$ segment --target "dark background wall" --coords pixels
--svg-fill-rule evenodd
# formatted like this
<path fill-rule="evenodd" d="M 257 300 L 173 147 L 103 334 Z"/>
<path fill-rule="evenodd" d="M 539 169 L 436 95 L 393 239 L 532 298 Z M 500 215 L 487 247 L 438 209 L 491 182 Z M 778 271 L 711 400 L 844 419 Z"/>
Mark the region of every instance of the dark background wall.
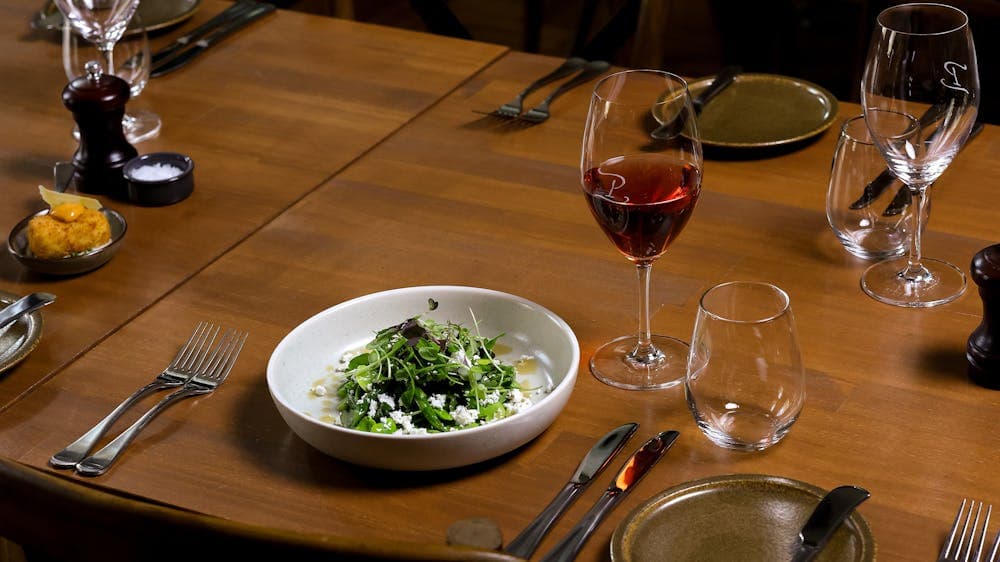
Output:
<path fill-rule="evenodd" d="M 639 7 L 635 31 L 621 47 L 603 56 L 622 66 L 661 68 L 692 77 L 711 75 L 724 65 L 739 64 L 747 71 L 777 73 L 812 81 L 832 91 L 839 99 L 856 102 L 868 44 L 877 14 L 885 7 L 903 2 L 886 0 L 376 0 L 282 0 L 285 7 L 388 25 L 451 34 L 438 9 L 443 7 L 472 39 L 508 45 L 515 49 L 567 57 L 579 39 L 592 38 L 628 1 L 634 1 Z M 982 91 L 980 119 L 1000 125 L 997 36 L 1000 32 L 1000 0 L 953 0 L 946 2 L 968 12 L 977 50 Z"/>

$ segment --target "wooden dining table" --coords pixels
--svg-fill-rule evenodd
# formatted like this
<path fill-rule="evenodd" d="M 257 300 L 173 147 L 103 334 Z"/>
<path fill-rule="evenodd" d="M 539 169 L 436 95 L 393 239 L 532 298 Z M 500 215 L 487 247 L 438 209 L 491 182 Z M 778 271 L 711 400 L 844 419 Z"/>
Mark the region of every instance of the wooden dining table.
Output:
<path fill-rule="evenodd" d="M 45 278 L 26 272 L 10 256 L 0 260 L 0 288 L 9 292 L 52 291 L 60 300 L 44 311 L 45 329 L 38 349 L 0 379 L 0 455 L 49 471 L 47 460 L 165 366 L 197 323 L 204 320 L 249 331 L 250 337 L 226 384 L 213 394 L 178 404 L 156 419 L 109 472 L 87 484 L 236 521 L 310 533 L 441 543 L 450 524 L 468 517 L 490 517 L 509 541 L 545 507 L 598 436 L 627 421 L 641 424 L 628 450 L 657 432 L 673 429 L 681 434 L 673 448 L 595 532 L 578 559 L 607 561 L 612 533 L 633 509 L 662 490 L 701 478 L 730 474 L 773 474 L 829 489 L 842 484 L 861 485 L 873 494 L 858 510 L 871 527 L 880 560 L 933 560 L 962 498 L 1000 502 L 1000 393 L 971 384 L 966 375 L 965 342 L 983 316 L 975 285 L 954 303 L 930 309 L 902 309 L 879 303 L 862 293 L 858 277 L 868 264 L 842 250 L 825 218 L 825 192 L 839 123 L 860 109 L 842 101 L 838 123 L 809 143 L 784 152 L 705 159 L 701 199 L 685 231 L 652 269 L 653 331 L 689 340 L 700 295 L 717 283 L 736 280 L 769 281 L 789 293 L 805 366 L 807 405 L 786 439 L 764 452 L 737 452 L 714 446 L 696 427 L 681 386 L 653 392 L 610 388 L 590 375 L 587 362 L 598 345 L 635 330 L 635 272 L 600 232 L 580 193 L 579 149 L 590 89 L 583 86 L 558 99 L 547 122 L 528 127 L 482 116 L 561 61 L 487 45 L 279 10 L 175 74 L 153 81 L 138 99 L 163 116 L 164 132 L 139 151 L 176 150 L 196 159 L 196 194 L 172 207 L 144 208 L 113 201 L 131 225 L 121 252 L 104 268 L 69 280 Z M 264 375 L 277 343 L 302 321 L 335 304 L 377 291 L 419 285 L 465 285 L 500 290 L 540 303 L 568 322 L 580 344 L 582 357 L 571 399 L 552 425 L 526 446 L 478 465 L 432 472 L 385 471 L 347 464 L 311 448 L 288 428 L 273 405 Z M 68 114 L 59 104 L 58 44 L 25 35 L 30 8 L 0 3 L 3 69 L 26 78 L 3 91 L 0 129 L 29 131 L 0 141 L 5 194 L 0 219 L 11 225 L 37 205 L 32 187 L 47 180 L 51 164 L 72 153 Z M 998 241 L 1000 129 L 988 125 L 935 184 L 924 253 L 967 267 L 975 252 Z M 552 547 L 591 506 L 612 474 L 606 474 L 571 507 L 540 546 L 539 555 Z M 190 26 L 225 5 L 207 1 Z M 115 425 L 124 429 L 141 408 Z"/>

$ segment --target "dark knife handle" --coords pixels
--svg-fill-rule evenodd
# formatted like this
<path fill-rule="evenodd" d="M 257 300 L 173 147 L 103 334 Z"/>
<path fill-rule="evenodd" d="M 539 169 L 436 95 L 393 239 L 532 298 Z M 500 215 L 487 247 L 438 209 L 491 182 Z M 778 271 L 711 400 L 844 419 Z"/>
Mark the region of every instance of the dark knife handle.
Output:
<path fill-rule="evenodd" d="M 187 49 L 178 52 L 152 67 L 150 74 L 151 78 L 159 77 L 181 68 L 202 52 L 225 37 L 265 15 L 275 11 L 276 7 L 271 3 L 255 3 L 249 11 L 236 17 L 214 30 L 208 35 L 191 44 Z"/>
<path fill-rule="evenodd" d="M 876 178 L 866 185 L 861 196 L 848 207 L 852 210 L 858 210 L 868 206 L 882 195 L 892 184 L 896 180 L 896 176 L 888 169 L 884 169 Z M 944 112 L 943 106 L 937 105 L 933 105 L 917 120 L 921 128 L 926 127 L 938 120 Z"/>
<path fill-rule="evenodd" d="M 731 84 L 742 71 L 741 66 L 726 66 L 715 77 L 710 84 L 695 97 L 692 101 L 696 114 L 700 114 L 703 109 L 710 101 Z"/>
<path fill-rule="evenodd" d="M 503 549 L 507 553 L 527 559 L 533 554 L 538 545 L 561 514 L 576 498 L 579 493 L 585 486 L 571 482 L 566 484 L 545 509 L 514 539 Z"/>
<path fill-rule="evenodd" d="M 911 203 L 912 197 L 907 186 L 903 185 L 899 189 L 893 199 L 883 212 L 883 216 L 889 217 L 901 214 L 906 207 Z M 984 126 L 983 122 L 976 122 L 971 130 L 967 139 L 963 145 L 959 150 L 963 149 L 966 144 L 972 140 L 981 132 Z"/>
<path fill-rule="evenodd" d="M 246 12 L 256 3 L 252 0 L 239 0 L 210 19 L 152 55 L 150 59 L 152 65 L 154 66 L 166 59 L 172 54 L 212 31 L 218 26 Z"/>

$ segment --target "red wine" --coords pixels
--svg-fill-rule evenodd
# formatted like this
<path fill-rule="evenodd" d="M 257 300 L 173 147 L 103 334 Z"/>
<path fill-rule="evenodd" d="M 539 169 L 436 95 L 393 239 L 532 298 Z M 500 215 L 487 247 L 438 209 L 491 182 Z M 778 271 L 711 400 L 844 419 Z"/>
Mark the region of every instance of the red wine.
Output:
<path fill-rule="evenodd" d="M 632 261 L 650 261 L 663 254 L 688 221 L 700 194 L 700 171 L 696 166 L 660 155 L 646 154 L 610 159 L 584 173 L 583 182 L 586 197 L 594 217 L 617 248 Z"/>

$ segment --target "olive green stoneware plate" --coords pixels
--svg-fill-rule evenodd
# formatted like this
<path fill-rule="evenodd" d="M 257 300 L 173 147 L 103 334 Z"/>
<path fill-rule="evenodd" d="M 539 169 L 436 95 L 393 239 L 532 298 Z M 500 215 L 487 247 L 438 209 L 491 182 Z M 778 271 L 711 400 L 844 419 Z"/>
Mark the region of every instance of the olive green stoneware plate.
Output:
<path fill-rule="evenodd" d="M 614 532 L 611 541 L 611 557 L 614 562 L 738 560 L 744 562 L 788 560 L 797 544 L 799 531 L 826 492 L 819 487 L 785 478 L 763 475 L 728 475 L 685 483 L 663 491 L 629 513 Z M 817 562 L 868 562 L 875 559 L 875 543 L 868 525 L 858 511 L 854 511 L 816 558 Z"/>
<path fill-rule="evenodd" d="M 148 0 L 139 3 L 138 12 L 147 32 L 158 30 L 175 25 L 191 17 L 200 5 L 202 0 Z M 63 18 L 61 13 L 54 3 L 50 1 L 36 14 L 31 23 L 33 29 L 57 30 L 62 29 Z M 135 33 L 135 28 L 131 24 L 126 34 Z"/>
<path fill-rule="evenodd" d="M 715 97 L 704 108 L 698 119 L 699 129 L 703 144 L 708 147 L 745 148 L 775 147 L 799 142 L 820 134 L 834 124 L 838 111 L 838 101 L 829 91 L 813 83 L 785 76 L 769 74 L 748 73 L 739 75 L 734 82 Z M 706 78 L 689 83 L 689 91 L 694 96 L 710 84 L 713 78 Z"/>
<path fill-rule="evenodd" d="M 41 310 L 36 311 L 23 316 L 4 330 L 0 330 L 0 373 L 10 369 L 30 354 L 37 345 L 41 337 L 42 327 Z M 5 291 L 0 291 L 0 309 L 9 305 L 22 297 Z"/>

